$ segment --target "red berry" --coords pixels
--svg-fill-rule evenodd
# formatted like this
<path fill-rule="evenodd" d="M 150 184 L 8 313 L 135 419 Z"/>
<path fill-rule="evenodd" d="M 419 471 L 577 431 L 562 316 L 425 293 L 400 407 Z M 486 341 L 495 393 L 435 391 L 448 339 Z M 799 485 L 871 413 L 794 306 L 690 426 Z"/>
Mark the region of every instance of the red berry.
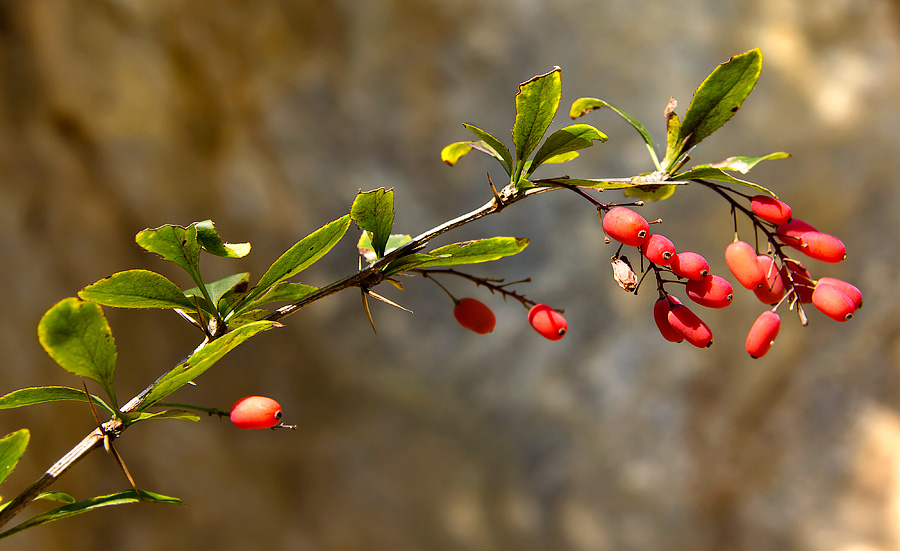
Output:
<path fill-rule="evenodd" d="M 232 407 L 230 413 L 230 420 L 237 427 L 243 429 L 262 429 L 274 427 L 280 420 L 282 416 L 281 407 L 278 402 L 270 398 L 261 396 L 248 396 L 237 401 Z"/>
<path fill-rule="evenodd" d="M 837 238 L 831 235 L 816 231 L 804 232 L 800 237 L 801 246 L 800 250 L 812 258 L 830 263 L 837 263 L 842 261 L 846 256 L 845 245 Z"/>
<path fill-rule="evenodd" d="M 638 213 L 626 207 L 614 207 L 607 212 L 603 217 L 602 224 L 604 231 L 612 238 L 626 245 L 636 247 L 642 245 L 648 238 L 650 234 L 649 225 L 647 221 Z"/>
<path fill-rule="evenodd" d="M 700 280 L 706 278 L 709 274 L 709 266 L 707 261 L 700 254 L 693 252 L 682 252 L 674 255 L 673 260 L 670 267 L 677 276 L 693 280 Z"/>
<path fill-rule="evenodd" d="M 815 307 L 828 316 L 837 321 L 844 322 L 851 319 L 856 309 L 854 301 L 842 290 L 832 285 L 818 283 L 816 286 L 812 296 L 812 301 Z"/>
<path fill-rule="evenodd" d="M 778 334 L 780 327 L 780 318 L 776 312 L 769 310 L 762 313 L 753 324 L 748 334 L 746 342 L 746 349 L 752 358 L 759 358 L 765 355 L 770 348 Z"/>
<path fill-rule="evenodd" d="M 790 206 L 779 200 L 766 195 L 756 195 L 751 200 L 751 209 L 757 216 L 767 221 L 777 224 L 783 224 L 790 221 L 792 213 Z"/>
<path fill-rule="evenodd" d="M 657 300 L 654 305 L 653 312 L 654 320 L 661 334 L 667 341 L 681 343 L 684 339 L 683 335 L 673 329 L 669 322 L 667 317 L 670 310 L 673 305 L 680 305 L 681 303 L 674 295 L 668 295 L 668 297 L 664 297 Z"/>
<path fill-rule="evenodd" d="M 849 283 L 839 279 L 828 277 L 823 277 L 818 280 L 818 284 L 825 284 L 834 286 L 841 290 L 850 297 L 853 301 L 857 309 L 862 308 L 863 302 L 861 291 L 853 285 Z"/>
<path fill-rule="evenodd" d="M 759 264 L 766 278 L 762 288 L 754 290 L 754 293 L 761 302 L 771 305 L 776 304 L 784 295 L 785 290 L 783 278 L 780 270 L 775 268 L 773 258 L 767 255 L 758 255 Z"/>
<path fill-rule="evenodd" d="M 686 306 L 680 304 L 672 306 L 667 315 L 667 318 L 672 329 L 683 336 L 690 344 L 700 348 L 705 348 L 712 345 L 712 333 L 708 326 Z"/>
<path fill-rule="evenodd" d="M 800 242 L 800 237 L 807 232 L 816 230 L 813 226 L 802 220 L 794 218 L 789 222 L 779 225 L 776 230 L 776 235 L 782 242 L 799 250 Z"/>
<path fill-rule="evenodd" d="M 567 323 L 561 314 L 546 304 L 538 304 L 531 308 L 528 314 L 528 322 L 538 333 L 549 340 L 555 341 L 561 339 L 565 334 L 567 330 Z"/>
<path fill-rule="evenodd" d="M 757 252 L 753 246 L 743 241 L 736 240 L 727 246 L 725 253 L 725 257 L 726 263 L 733 274 L 741 285 L 750 290 L 755 290 L 761 288 L 765 282 L 766 278 L 765 274 L 759 264 Z"/>
<path fill-rule="evenodd" d="M 494 314 L 491 309 L 481 302 L 473 298 L 463 298 L 458 301 L 454 307 L 453 314 L 456 319 L 463 327 L 480 334 L 486 334 L 492 332 L 496 324 L 496 319 Z"/>
<path fill-rule="evenodd" d="M 667 266 L 671 264 L 676 253 L 674 245 L 668 238 L 660 234 L 652 234 L 642 246 L 643 252 L 647 259 L 656 264 L 663 266 Z"/>
<path fill-rule="evenodd" d="M 717 275 L 712 275 L 702 280 L 689 280 L 686 284 L 686 292 L 689 298 L 698 304 L 711 308 L 723 308 L 731 304 L 733 297 L 733 289 L 730 283 L 725 279 Z"/>
<path fill-rule="evenodd" d="M 794 291 L 800 302 L 805 304 L 812 302 L 812 294 L 814 290 L 814 283 L 810 273 L 803 264 L 794 260 L 786 260 L 781 272 L 783 281 L 788 281 L 788 271 L 790 271 L 790 278 L 793 282 Z"/>

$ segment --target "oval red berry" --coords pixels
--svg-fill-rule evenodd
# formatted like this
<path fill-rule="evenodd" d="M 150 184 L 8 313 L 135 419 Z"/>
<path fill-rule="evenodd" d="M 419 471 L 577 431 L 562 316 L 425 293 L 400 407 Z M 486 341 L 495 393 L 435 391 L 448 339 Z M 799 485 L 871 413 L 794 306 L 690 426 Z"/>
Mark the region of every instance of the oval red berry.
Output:
<path fill-rule="evenodd" d="M 712 335 L 711 331 L 707 325 L 687 307 L 683 305 L 674 305 L 667 314 L 667 318 L 671 327 L 677 332 L 681 334 L 690 344 L 699 348 L 705 348 L 712 345 Z"/>
<path fill-rule="evenodd" d="M 767 255 L 760 255 L 757 257 L 760 266 L 766 278 L 762 287 L 753 292 L 759 300 L 765 304 L 771 305 L 775 304 L 784 296 L 785 288 L 781 271 L 775 268 L 774 262 L 773 258 Z"/>
<path fill-rule="evenodd" d="M 800 237 L 801 246 L 800 250 L 812 258 L 829 263 L 838 263 L 845 259 L 846 255 L 845 245 L 837 238 L 831 235 L 816 231 L 804 232 Z"/>
<path fill-rule="evenodd" d="M 654 320 L 663 338 L 670 342 L 681 343 L 684 339 L 683 335 L 672 328 L 667 317 L 670 310 L 673 305 L 677 305 L 682 303 L 675 297 L 671 295 L 658 299 L 654 305 L 653 312 Z"/>
<path fill-rule="evenodd" d="M 689 280 L 686 284 L 685 290 L 689 298 L 696 303 L 709 308 L 724 308 L 731 304 L 733 297 L 733 289 L 731 284 L 725 279 L 717 275 L 712 275 L 702 280 Z"/>
<path fill-rule="evenodd" d="M 823 277 L 818 280 L 818 284 L 824 284 L 831 285 L 838 288 L 850 297 L 853 301 L 857 309 L 862 308 L 863 302 L 863 298 L 860 290 L 852 284 L 839 279 L 828 277 Z"/>
<path fill-rule="evenodd" d="M 828 316 L 837 321 L 844 322 L 851 319 L 856 309 L 854 301 L 842 290 L 832 285 L 824 284 L 820 282 L 816 286 L 812 296 L 812 302 L 815 307 Z"/>
<path fill-rule="evenodd" d="M 609 237 L 626 245 L 636 247 L 641 245 L 647 240 L 650 235 L 649 224 L 641 215 L 631 209 L 624 207 L 613 207 L 603 216 L 602 225 L 604 230 Z"/>
<path fill-rule="evenodd" d="M 642 246 L 643 253 L 647 259 L 656 264 L 664 266 L 670 265 L 674 259 L 676 252 L 675 247 L 671 240 L 660 234 L 652 234 Z"/>
<path fill-rule="evenodd" d="M 731 243 L 726 247 L 725 256 L 726 263 L 729 269 L 741 285 L 750 290 L 754 290 L 762 288 L 766 278 L 764 273 L 759 264 L 757 252 L 753 246 L 748 243 L 737 240 Z"/>
<path fill-rule="evenodd" d="M 791 221 L 792 210 L 787 204 L 773 197 L 765 195 L 756 195 L 751 200 L 751 209 L 756 215 L 764 220 L 777 224 L 783 224 Z"/>
<path fill-rule="evenodd" d="M 538 304 L 531 308 L 528 314 L 528 322 L 538 333 L 549 340 L 555 341 L 560 339 L 567 333 L 567 323 L 561 314 L 546 304 Z"/>
<path fill-rule="evenodd" d="M 709 265 L 705 258 L 694 252 L 684 252 L 675 254 L 670 267 L 677 276 L 693 280 L 700 280 L 706 278 L 709 274 Z"/>
<path fill-rule="evenodd" d="M 496 324 L 496 319 L 494 314 L 491 309 L 481 302 L 476 299 L 467 297 L 459 300 L 454 307 L 453 314 L 457 321 L 464 327 L 474 332 L 481 334 L 486 334 L 492 332 Z"/>
<path fill-rule="evenodd" d="M 278 402 L 270 398 L 261 396 L 248 396 L 237 401 L 232 407 L 230 413 L 230 420 L 237 427 L 243 429 L 260 429 L 271 428 L 278 424 L 282 416 L 281 407 Z"/>
<path fill-rule="evenodd" d="M 780 329 L 780 318 L 776 312 L 770 310 L 762 313 L 753 324 L 748 334 L 746 342 L 746 349 L 752 358 L 759 358 L 763 356 L 768 352 L 777 336 Z"/>

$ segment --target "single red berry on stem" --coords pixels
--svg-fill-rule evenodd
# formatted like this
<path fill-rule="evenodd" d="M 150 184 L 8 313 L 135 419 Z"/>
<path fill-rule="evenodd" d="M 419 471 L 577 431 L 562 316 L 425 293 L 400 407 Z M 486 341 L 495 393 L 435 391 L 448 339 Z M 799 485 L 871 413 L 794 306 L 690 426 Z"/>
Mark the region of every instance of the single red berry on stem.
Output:
<path fill-rule="evenodd" d="M 680 304 L 672 306 L 667 316 L 670 325 L 675 331 L 679 333 L 692 345 L 699 348 L 706 348 L 712 345 L 712 333 L 708 326 L 686 306 Z"/>
<path fill-rule="evenodd" d="M 668 314 L 672 306 L 681 304 L 680 300 L 671 294 L 667 297 L 663 297 L 657 300 L 654 305 L 653 312 L 654 320 L 660 332 L 664 339 L 670 342 L 680 343 L 684 340 L 684 336 L 679 332 L 672 328 L 668 320 Z"/>
<path fill-rule="evenodd" d="M 776 312 L 769 310 L 762 313 L 753 324 L 748 334 L 746 342 L 746 349 L 752 358 L 759 358 L 763 356 L 768 352 L 777 336 L 780 329 L 780 318 Z"/>
<path fill-rule="evenodd" d="M 496 324 L 496 319 L 494 314 L 491 309 L 481 302 L 476 299 L 467 297 L 459 300 L 454 307 L 453 313 L 455 318 L 463 327 L 480 334 L 486 334 L 492 332 Z"/>
<path fill-rule="evenodd" d="M 686 278 L 692 280 L 701 280 L 705 278 L 709 275 L 709 265 L 705 258 L 694 252 L 682 252 L 674 255 L 673 260 L 670 267 L 677 276 Z"/>
<path fill-rule="evenodd" d="M 549 340 L 555 341 L 561 339 L 567 331 L 567 323 L 561 314 L 546 304 L 537 304 L 531 308 L 528 314 L 528 322 L 538 333 Z"/>
<path fill-rule="evenodd" d="M 657 265 L 666 266 L 671 264 L 676 253 L 675 247 L 671 240 L 660 234 L 652 234 L 642 246 L 642 251 L 646 258 Z"/>
<path fill-rule="evenodd" d="M 765 282 L 766 277 L 759 263 L 757 253 L 754 247 L 748 243 L 740 240 L 735 240 L 726 247 L 725 254 L 726 263 L 728 267 L 740 284 L 749 290 L 761 289 Z"/>
<path fill-rule="evenodd" d="M 602 226 L 607 235 L 623 244 L 636 247 L 641 245 L 647 240 L 650 235 L 649 223 L 639 214 L 633 210 L 628 208 L 619 206 L 611 208 L 603 217 L 602 222 Z"/>
<path fill-rule="evenodd" d="M 278 402 L 270 398 L 261 396 L 247 396 L 235 402 L 230 411 L 230 420 L 237 427 L 243 429 L 262 429 L 271 428 L 278 424 L 282 416 L 281 407 Z"/>
<path fill-rule="evenodd" d="M 856 309 L 856 306 L 852 298 L 843 291 L 837 287 L 819 282 L 816 286 L 812 296 L 812 302 L 815 307 L 828 316 L 833 319 L 840 322 L 844 322 L 851 319 Z"/>
<path fill-rule="evenodd" d="M 846 251 L 845 246 L 840 239 L 828 234 L 816 231 L 810 231 L 803 233 L 800 237 L 800 241 L 801 245 L 800 250 L 811 258 L 830 263 L 838 263 L 846 258 Z"/>
<path fill-rule="evenodd" d="M 791 221 L 792 212 L 791 208 L 785 203 L 773 197 L 766 195 L 756 195 L 751 200 L 751 209 L 756 215 L 764 220 L 777 224 L 783 224 Z"/>
<path fill-rule="evenodd" d="M 714 274 L 702 280 L 689 280 L 686 284 L 685 289 L 689 298 L 696 303 L 709 308 L 724 308 L 731 304 L 733 297 L 733 289 L 731 284 L 726 279 Z"/>

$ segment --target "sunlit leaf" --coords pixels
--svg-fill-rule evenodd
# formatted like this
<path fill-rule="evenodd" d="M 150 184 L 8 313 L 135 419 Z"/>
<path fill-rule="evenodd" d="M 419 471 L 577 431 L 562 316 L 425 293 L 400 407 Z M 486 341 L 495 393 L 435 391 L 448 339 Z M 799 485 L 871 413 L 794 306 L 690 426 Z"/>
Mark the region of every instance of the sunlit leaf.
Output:
<path fill-rule="evenodd" d="M 378 258 L 373 248 L 370 237 L 367 232 L 362 232 L 358 241 L 357 247 L 359 252 L 367 262 L 373 262 Z M 389 253 L 393 250 L 407 243 L 413 239 L 409 234 L 391 234 L 388 239 L 385 250 L 385 254 Z"/>
<path fill-rule="evenodd" d="M 657 201 L 666 199 L 670 197 L 674 194 L 676 187 L 674 184 L 648 184 L 626 188 L 624 191 L 625 196 L 647 201 Z"/>
<path fill-rule="evenodd" d="M 250 243 L 225 243 L 219 235 L 212 220 L 206 220 L 195 224 L 197 235 L 197 239 L 202 248 L 211 254 L 222 257 L 235 258 L 241 258 L 247 255 L 250 251 L 251 247 Z"/>
<path fill-rule="evenodd" d="M 245 291 L 249 285 L 249 273 L 244 272 L 227 276 L 217 281 L 206 284 L 206 287 L 212 301 L 218 306 L 219 302 L 227 292 L 236 290 L 239 292 Z M 201 292 L 197 287 L 184 291 L 184 295 L 196 297 L 199 299 L 203 299 Z M 193 302 L 190 306 L 193 307 Z"/>
<path fill-rule="evenodd" d="M 24 453 L 28 444 L 30 437 L 30 432 L 26 429 L 21 429 L 3 437 L 0 441 L 0 483 L 1 485 L 13 470 Z"/>
<path fill-rule="evenodd" d="M 511 174 L 514 162 L 508 147 L 492 135 L 472 125 L 464 124 L 466 128 L 480 139 L 491 151 L 487 152 L 499 160 L 507 174 Z"/>
<path fill-rule="evenodd" d="M 517 159 L 516 176 L 526 160 L 537 147 L 556 114 L 561 96 L 561 70 L 558 66 L 546 74 L 536 76 L 520 85 L 516 98 L 516 114 L 513 135 Z"/>
<path fill-rule="evenodd" d="M 71 373 L 94 380 L 102 386 L 113 402 L 113 406 L 117 407 L 113 386 L 117 353 L 115 344 L 111 330 L 100 306 L 96 303 L 72 297 L 60 301 L 44 314 L 38 325 L 38 335 L 40 343 L 48 354 L 62 367 Z"/>
<path fill-rule="evenodd" d="M 548 161 L 552 157 L 573 152 L 592 146 L 594 141 L 606 141 L 607 137 L 591 125 L 583 124 L 575 124 L 563 128 L 551 134 L 538 150 L 533 159 L 531 166 L 527 169 L 527 174 L 531 174 L 541 164 Z"/>
<path fill-rule="evenodd" d="M 1 539 L 30 528 L 90 511 L 101 507 L 142 502 L 150 502 L 176 504 L 184 503 L 179 499 L 141 490 L 139 494 L 132 490 L 94 498 L 66 505 L 36 516 L 0 534 Z"/>
<path fill-rule="evenodd" d="M 652 136 L 644 125 L 634 117 L 615 106 L 603 100 L 595 98 L 580 98 L 573 103 L 570 110 L 570 118 L 576 119 L 594 110 L 606 107 L 613 111 L 628 122 L 640 135 L 644 141 L 653 160 L 655 165 L 659 165 Z"/>
<path fill-rule="evenodd" d="M 782 159 L 790 156 L 790 154 L 785 152 L 776 152 L 764 156 L 758 157 L 734 156 L 715 163 L 710 163 L 708 166 L 725 170 L 737 171 L 743 174 L 747 173 L 755 166 L 762 161 Z"/>
<path fill-rule="evenodd" d="M 87 398 L 83 390 L 61 386 L 45 386 L 41 387 L 32 387 L 16 390 L 0 397 L 0 409 L 8 409 L 49 402 L 64 401 L 86 402 Z M 91 400 L 95 406 L 102 408 L 112 414 L 116 412 L 97 396 L 91 395 Z"/>
<path fill-rule="evenodd" d="M 174 225 L 165 225 L 158 228 L 143 230 L 137 234 L 135 240 L 144 249 L 160 256 L 164 259 L 175 263 L 187 271 L 195 281 L 199 278 L 199 255 L 201 247 L 197 239 L 196 225 L 192 224 L 186 228 Z"/>
<path fill-rule="evenodd" d="M 155 382 L 151 391 L 146 395 L 137 409 L 142 411 L 151 406 L 156 402 L 163 399 L 189 382 L 201 375 L 234 348 L 256 334 L 281 325 L 273 322 L 260 321 L 244 325 L 210 342 L 195 352 L 182 363 L 169 371 Z"/>
<path fill-rule="evenodd" d="M 426 267 L 447 266 L 478 263 L 492 261 L 521 252 L 529 243 L 528 238 L 498 237 L 450 244 L 431 251 L 427 254 L 435 258 L 419 265 L 419 267 Z"/>
<path fill-rule="evenodd" d="M 200 422 L 200 417 L 194 413 L 181 410 L 164 410 L 166 411 L 154 412 L 141 412 L 132 422 L 137 422 L 152 419 L 165 419 L 184 420 L 194 422 Z"/>
<path fill-rule="evenodd" d="M 375 190 L 358 193 L 351 207 L 351 217 L 356 224 L 358 228 L 369 233 L 373 249 L 378 257 L 383 257 L 393 224 L 394 216 L 393 206 L 394 202 L 394 191 L 381 188 Z"/>
<path fill-rule="evenodd" d="M 770 195 L 775 196 L 771 191 L 764 187 L 755 183 L 733 177 L 722 170 L 708 165 L 699 165 L 686 172 L 675 175 L 670 178 L 673 183 L 678 180 L 685 181 L 693 179 L 706 179 L 720 181 L 742 185 Z"/>
<path fill-rule="evenodd" d="M 116 273 L 84 288 L 79 293 L 80 298 L 98 303 L 106 306 L 128 308 L 194 308 L 193 302 L 187 298 L 177 285 L 162 275 L 151 271 L 136 269 Z"/>
<path fill-rule="evenodd" d="M 729 121 L 739 109 L 756 84 L 762 68 L 762 54 L 758 48 L 735 56 L 716 67 L 697 89 L 682 121 L 679 136 L 679 142 L 683 142 L 683 151 L 688 151 Z"/>
<path fill-rule="evenodd" d="M 441 152 L 441 157 L 442 161 L 450 166 L 455 166 L 459 159 L 471 152 L 472 148 L 471 142 L 457 142 L 448 145 L 443 148 Z"/>

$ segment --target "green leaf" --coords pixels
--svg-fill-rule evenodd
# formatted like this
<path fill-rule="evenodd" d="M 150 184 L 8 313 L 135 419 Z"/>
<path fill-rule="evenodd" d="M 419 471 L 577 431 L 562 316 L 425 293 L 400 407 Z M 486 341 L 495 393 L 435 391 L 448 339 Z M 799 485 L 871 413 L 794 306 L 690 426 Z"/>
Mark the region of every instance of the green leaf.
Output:
<path fill-rule="evenodd" d="M 194 223 L 186 228 L 173 225 L 167 225 L 152 229 L 145 229 L 137 234 L 135 240 L 144 249 L 178 265 L 187 271 L 199 285 L 199 253 L 201 248 L 197 238 L 197 230 Z"/>
<path fill-rule="evenodd" d="M 762 161 L 782 159 L 790 156 L 790 154 L 785 152 L 777 152 L 759 157 L 733 156 L 721 161 L 709 164 L 708 166 L 725 170 L 737 171 L 743 174 L 747 173 L 755 166 Z"/>
<path fill-rule="evenodd" d="M 525 238 L 501 237 L 494 237 L 485 239 L 450 244 L 431 251 L 426 254 L 438 258 L 421 263 L 418 267 L 426 267 L 447 266 L 487 262 L 519 253 L 527 247 L 529 240 Z"/>
<path fill-rule="evenodd" d="M 373 248 L 369 234 L 365 231 L 361 233 L 357 245 L 360 255 L 368 262 L 374 262 L 377 258 L 376 254 Z M 388 239 L 385 250 L 386 255 L 395 249 L 411 241 L 412 237 L 408 234 L 391 234 Z"/>
<path fill-rule="evenodd" d="M 666 152 L 662 164 L 668 172 L 677 160 L 681 153 L 683 144 L 679 142 L 679 138 L 681 123 L 679 118 L 675 111 L 677 104 L 676 100 L 671 97 L 664 111 L 667 129 Z"/>
<path fill-rule="evenodd" d="M 240 310 L 239 313 L 228 320 L 228 327 L 233 330 L 237 329 L 246 325 L 265 319 L 271 312 L 265 309 L 252 309 L 250 310 Z"/>
<path fill-rule="evenodd" d="M 32 387 L 16 390 L 0 397 L 0 409 L 9 409 L 43 403 L 59 401 L 69 401 L 86 402 L 87 398 L 83 390 L 61 386 L 44 386 L 42 387 Z M 91 395 L 91 400 L 94 405 L 104 409 L 114 415 L 115 411 L 97 396 Z"/>
<path fill-rule="evenodd" d="M 699 165 L 686 172 L 675 175 L 670 178 L 670 181 L 686 181 L 694 179 L 707 179 L 739 184 L 770 195 L 775 197 L 774 193 L 766 188 L 755 183 L 733 177 L 722 170 L 708 165 Z"/>
<path fill-rule="evenodd" d="M 472 142 L 455 142 L 444 147 L 441 152 L 441 157 L 442 161 L 450 166 L 455 166 L 459 159 L 472 151 Z"/>
<path fill-rule="evenodd" d="M 525 161 L 537 147 L 555 116 L 558 108 L 561 96 L 561 70 L 558 66 L 546 74 L 536 76 L 520 85 L 516 98 L 516 113 L 515 122 L 512 133 L 516 152 L 517 164 L 512 180 L 517 180 Z"/>
<path fill-rule="evenodd" d="M 351 207 L 351 217 L 359 229 L 369 233 L 373 249 L 378 257 L 383 257 L 393 224 L 394 216 L 393 206 L 394 202 L 394 194 L 393 189 L 387 190 L 380 188 L 375 190 L 358 193 Z"/>
<path fill-rule="evenodd" d="M 181 410 L 164 410 L 166 411 L 154 412 L 141 412 L 132 422 L 137 422 L 152 419 L 167 419 L 184 420 L 194 422 L 200 422 L 200 417 L 193 413 Z"/>
<path fill-rule="evenodd" d="M 296 275 L 324 256 L 343 237 L 350 225 L 351 218 L 348 214 L 322 227 L 301 240 L 284 253 L 271 265 L 255 288 L 249 293 L 245 300 L 249 301 L 266 292 L 272 285 Z"/>
<path fill-rule="evenodd" d="M 544 160 L 542 164 L 546 164 L 563 163 L 570 161 L 578 157 L 579 153 L 576 151 L 570 151 L 570 152 L 554 155 Z"/>
<path fill-rule="evenodd" d="M 735 56 L 720 65 L 703 81 L 695 92 L 681 125 L 678 142 L 683 142 L 683 151 L 688 151 L 729 121 L 739 109 L 756 84 L 762 68 L 762 54 L 758 48 Z"/>
<path fill-rule="evenodd" d="M 243 311 L 252 309 L 264 304 L 272 302 L 281 301 L 295 302 L 318 290 L 317 287 L 296 283 L 283 281 L 274 285 L 265 293 L 251 302 L 241 306 Z"/>
<path fill-rule="evenodd" d="M 0 440 L 0 483 L 1 485 L 13 470 L 24 453 L 28 444 L 30 437 L 30 432 L 26 429 L 21 429 L 7 435 Z"/>
<path fill-rule="evenodd" d="M 511 174 L 513 169 L 513 161 L 512 156 L 507 146 L 492 135 L 472 125 L 465 124 L 464 126 L 471 132 L 478 137 L 489 150 L 487 152 L 499 160 L 507 174 Z"/>
<path fill-rule="evenodd" d="M 624 190 L 624 196 L 631 197 L 646 201 L 657 201 L 666 199 L 670 197 L 674 194 L 676 187 L 674 184 L 646 184 L 628 188 Z"/>
<path fill-rule="evenodd" d="M 234 258 L 241 258 L 247 255 L 250 251 L 251 247 L 250 243 L 225 243 L 219 235 L 212 220 L 206 220 L 194 224 L 196 228 L 198 242 L 202 248 L 211 254 L 221 257 Z"/>
<path fill-rule="evenodd" d="M 36 496 L 34 500 L 40 500 L 53 501 L 61 503 L 70 504 L 76 502 L 75 498 L 71 495 L 65 492 L 57 491 L 46 491 L 48 492 L 43 492 Z"/>
<path fill-rule="evenodd" d="M 98 303 L 106 306 L 128 308 L 181 308 L 194 309 L 194 304 L 185 295 L 177 285 L 162 275 L 151 271 L 136 269 L 116 273 L 84 288 L 79 293 L 80 298 Z"/>
<path fill-rule="evenodd" d="M 576 119 L 592 111 L 603 107 L 607 107 L 624 119 L 640 134 L 647 147 L 655 165 L 659 167 L 658 159 L 656 155 L 654 143 L 652 137 L 646 127 L 639 121 L 629 114 L 615 106 L 603 100 L 595 98 L 581 98 L 573 102 L 570 111 L 570 118 Z"/>
<path fill-rule="evenodd" d="M 585 124 L 575 124 L 563 128 L 551 134 L 536 153 L 527 172 L 530 175 L 540 165 L 552 157 L 569 153 L 592 146 L 594 141 L 598 140 L 604 142 L 609 138 L 592 126 Z"/>
<path fill-rule="evenodd" d="M 23 530 L 90 511 L 101 507 L 142 502 L 152 502 L 184 505 L 179 499 L 141 490 L 138 495 L 133 489 L 125 492 L 98 497 L 66 505 L 36 516 L 0 534 L 0 539 L 10 536 Z"/>
<path fill-rule="evenodd" d="M 637 181 L 629 178 L 597 179 L 584 179 L 563 177 L 555 178 L 534 180 L 534 184 L 540 186 L 550 186 L 557 185 L 572 186 L 586 188 L 615 190 L 632 188 L 638 186 L 654 185 L 657 182 Z M 659 184 L 666 181 L 660 180 Z"/>
<path fill-rule="evenodd" d="M 111 330 L 100 306 L 96 303 L 72 297 L 60 301 L 44 314 L 38 325 L 38 335 L 40 343 L 48 354 L 64 369 L 76 375 L 89 378 L 99 383 L 107 393 L 117 410 L 117 405 L 113 386 L 117 353 L 115 344 Z"/>
<path fill-rule="evenodd" d="M 403 256 L 389 263 L 383 270 L 385 277 L 389 277 L 412 269 L 423 265 L 432 261 L 438 260 L 439 258 L 428 254 L 416 253 L 413 253 Z M 449 259 L 449 254 L 445 256 Z"/>
<path fill-rule="evenodd" d="M 162 376 L 155 382 L 151 391 L 146 395 L 137 409 L 142 411 L 161 400 L 202 374 L 233 349 L 254 335 L 281 325 L 274 322 L 261 321 L 244 325 L 208 343 L 196 351 L 183 362 Z"/>
<path fill-rule="evenodd" d="M 240 292 L 241 287 L 245 291 L 249 284 L 249 273 L 244 272 L 227 276 L 217 281 L 206 284 L 207 291 L 212 301 L 217 305 L 227 292 L 237 290 Z M 196 297 L 201 300 L 203 300 L 202 292 L 197 287 L 184 291 L 184 295 Z M 193 309 L 193 302 L 190 307 Z"/>

